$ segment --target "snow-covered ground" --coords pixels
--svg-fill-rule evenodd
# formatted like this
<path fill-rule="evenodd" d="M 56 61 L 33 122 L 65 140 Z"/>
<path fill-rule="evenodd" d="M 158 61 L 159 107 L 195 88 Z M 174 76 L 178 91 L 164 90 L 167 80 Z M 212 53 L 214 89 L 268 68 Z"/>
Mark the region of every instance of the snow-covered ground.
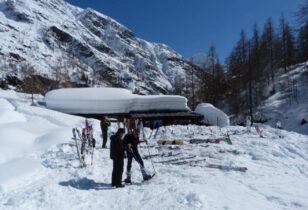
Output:
<path fill-rule="evenodd" d="M 150 147 L 150 154 L 167 154 L 172 152 L 173 157 L 153 157 L 153 161 L 157 174 L 150 182 L 141 182 L 141 175 L 137 163 L 133 161 L 133 173 L 132 178 L 135 184 L 120 189 L 110 188 L 111 178 L 112 162 L 109 158 L 109 149 L 96 148 L 94 152 L 94 163 L 81 170 L 71 132 L 73 127 L 81 128 L 85 122 L 83 118 L 60 113 L 40 107 L 30 106 L 29 100 L 25 97 L 12 91 L 6 91 L 0 90 L 0 209 L 142 209 L 280 209 L 308 209 L 308 199 L 307 195 L 308 183 L 308 136 L 293 132 L 281 131 L 283 138 L 279 138 L 279 132 L 274 128 L 264 125 L 259 125 L 265 138 L 260 138 L 254 130 L 247 134 L 244 127 L 232 126 L 222 128 L 198 126 L 171 126 L 161 128 L 158 132 L 156 139 L 184 139 L 184 146 L 173 146 Z M 229 132 L 233 145 L 222 142 L 218 144 L 189 144 L 188 140 L 192 138 L 218 138 L 226 135 Z M 227 166 L 241 166 L 249 168 L 246 172 L 232 171 L 225 171 L 217 169 L 201 167 L 211 163 Z M 155 163 L 161 161 L 185 157 L 194 157 L 186 160 L 203 160 L 191 166 L 187 164 L 182 165 Z M 100 147 L 101 141 L 99 121 L 92 120 L 94 127 L 94 135 Z M 144 159 L 147 170 L 153 174 L 153 169 L 150 159 Z M 149 153 L 146 147 L 140 147 L 140 152 L 144 157 Z M 118 125 L 114 124 L 110 127 L 111 132 L 116 131 Z M 145 129 L 146 136 L 150 136 L 150 129 Z M 150 145 L 155 146 L 155 141 L 152 137 Z"/>

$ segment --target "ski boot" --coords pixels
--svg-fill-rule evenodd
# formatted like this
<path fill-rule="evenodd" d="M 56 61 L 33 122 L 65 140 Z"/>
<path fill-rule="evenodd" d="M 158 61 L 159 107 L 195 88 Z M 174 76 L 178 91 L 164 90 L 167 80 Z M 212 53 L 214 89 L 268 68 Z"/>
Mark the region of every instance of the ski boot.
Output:
<path fill-rule="evenodd" d="M 143 180 L 146 181 L 152 178 L 152 176 L 147 174 L 143 176 Z"/>
<path fill-rule="evenodd" d="M 125 180 L 124 178 L 124 182 L 127 184 L 132 184 L 131 179 L 130 178 L 126 178 Z"/>

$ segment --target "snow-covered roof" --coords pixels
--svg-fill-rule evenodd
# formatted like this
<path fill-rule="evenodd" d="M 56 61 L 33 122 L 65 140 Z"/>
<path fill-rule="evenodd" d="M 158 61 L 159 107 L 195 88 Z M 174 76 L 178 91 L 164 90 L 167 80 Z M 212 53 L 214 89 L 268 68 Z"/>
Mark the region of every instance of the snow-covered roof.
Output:
<path fill-rule="evenodd" d="M 146 95 L 148 96 L 132 94 L 130 90 L 119 88 L 69 88 L 65 89 L 59 89 L 48 92 L 45 97 L 46 106 L 51 109 L 71 114 L 103 114 L 126 113 L 133 111 L 164 110 L 185 111 L 190 110 L 187 106 L 187 100 L 185 97 L 172 95 Z"/>
<path fill-rule="evenodd" d="M 211 104 L 207 103 L 200 103 L 196 108 L 195 112 L 204 116 L 203 122 L 210 125 L 216 125 L 221 127 L 228 126 L 230 125 L 229 118 L 224 112 L 215 107 Z"/>

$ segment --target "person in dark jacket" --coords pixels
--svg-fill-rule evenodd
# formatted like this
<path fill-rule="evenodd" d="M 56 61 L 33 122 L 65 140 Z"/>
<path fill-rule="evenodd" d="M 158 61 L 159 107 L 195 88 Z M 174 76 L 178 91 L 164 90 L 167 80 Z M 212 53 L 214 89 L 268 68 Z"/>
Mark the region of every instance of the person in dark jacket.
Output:
<path fill-rule="evenodd" d="M 132 133 L 125 135 L 123 142 L 126 146 L 127 144 L 128 151 L 127 156 L 128 160 L 127 165 L 127 177 L 124 181 L 127 183 L 131 183 L 131 174 L 132 160 L 133 158 L 139 163 L 142 175 L 144 180 L 148 180 L 151 176 L 147 174 L 145 170 L 143 161 L 138 151 L 138 144 L 142 142 L 146 142 L 147 144 L 147 140 L 141 141 L 139 139 L 139 135 L 140 131 L 137 127 Z"/>
<path fill-rule="evenodd" d="M 110 122 L 108 118 L 106 116 L 104 117 L 103 118 L 100 123 L 101 131 L 102 131 L 103 141 L 102 148 L 106 148 L 106 145 L 108 137 L 108 127 L 110 126 Z"/>
<path fill-rule="evenodd" d="M 124 185 L 122 185 L 122 177 L 124 164 L 125 150 L 125 146 L 123 143 L 122 138 L 125 133 L 125 129 L 123 128 L 119 128 L 116 134 L 110 137 L 111 141 L 110 146 L 110 157 L 113 161 L 112 181 L 112 186 L 119 187 L 124 187 Z"/>

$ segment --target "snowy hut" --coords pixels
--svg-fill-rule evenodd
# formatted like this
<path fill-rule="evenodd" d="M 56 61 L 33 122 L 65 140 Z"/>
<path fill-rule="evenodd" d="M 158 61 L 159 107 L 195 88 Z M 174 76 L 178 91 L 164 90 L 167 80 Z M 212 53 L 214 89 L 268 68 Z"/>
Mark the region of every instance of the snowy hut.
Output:
<path fill-rule="evenodd" d="M 133 94 L 130 90 L 119 88 L 69 88 L 63 89 L 53 90 L 47 93 L 45 97 L 46 106 L 51 109 L 70 114 L 78 115 L 92 118 L 101 119 L 102 116 L 117 117 L 122 117 L 136 119 L 156 120 L 159 119 L 174 119 L 197 120 L 202 118 L 202 116 L 195 113 L 191 112 L 187 105 L 187 100 L 185 97 L 174 95 L 141 95 Z"/>

